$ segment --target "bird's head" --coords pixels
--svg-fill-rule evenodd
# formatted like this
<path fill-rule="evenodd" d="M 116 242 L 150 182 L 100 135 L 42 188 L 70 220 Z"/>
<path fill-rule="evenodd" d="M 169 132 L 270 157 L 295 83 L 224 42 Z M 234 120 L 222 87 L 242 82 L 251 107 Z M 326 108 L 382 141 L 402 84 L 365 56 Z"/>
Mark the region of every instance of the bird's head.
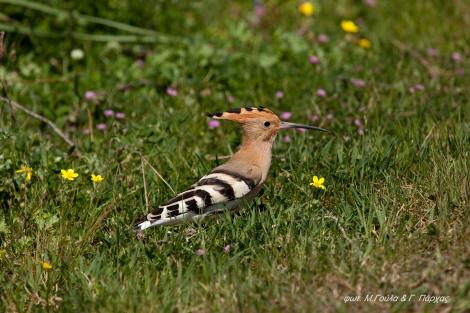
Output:
<path fill-rule="evenodd" d="M 214 119 L 220 119 L 233 121 L 241 124 L 246 138 L 252 141 L 273 141 L 279 130 L 290 128 L 298 128 L 322 131 L 326 132 L 327 130 L 319 127 L 292 123 L 281 121 L 277 115 L 268 109 L 260 106 L 261 107 L 251 107 L 231 109 L 225 112 L 208 113 L 207 116 Z"/>

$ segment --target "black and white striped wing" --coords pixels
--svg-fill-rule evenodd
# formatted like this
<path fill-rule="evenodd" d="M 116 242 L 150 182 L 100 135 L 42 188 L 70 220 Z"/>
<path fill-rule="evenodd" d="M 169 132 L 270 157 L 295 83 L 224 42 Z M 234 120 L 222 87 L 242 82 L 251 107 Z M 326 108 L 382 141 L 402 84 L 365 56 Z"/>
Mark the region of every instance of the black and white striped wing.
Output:
<path fill-rule="evenodd" d="M 189 189 L 181 193 L 152 211 L 139 222 L 135 226 L 136 230 L 143 230 L 147 228 L 159 225 L 177 224 L 185 220 L 197 220 L 203 218 L 216 211 L 235 208 L 240 204 L 240 200 L 256 187 L 259 180 L 246 177 L 236 173 L 220 169 L 217 169 L 208 175 L 203 177 Z"/>

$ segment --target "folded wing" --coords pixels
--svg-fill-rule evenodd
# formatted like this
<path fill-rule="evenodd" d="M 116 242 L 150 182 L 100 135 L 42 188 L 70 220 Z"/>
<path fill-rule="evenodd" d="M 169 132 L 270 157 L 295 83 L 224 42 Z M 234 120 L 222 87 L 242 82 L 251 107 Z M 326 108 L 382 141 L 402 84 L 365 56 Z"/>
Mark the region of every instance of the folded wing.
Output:
<path fill-rule="evenodd" d="M 261 179 L 261 174 L 258 168 L 249 168 L 250 177 L 239 173 L 222 168 L 216 168 L 213 172 L 203 177 L 189 189 L 177 195 L 173 198 L 153 210 L 135 225 L 136 230 L 143 230 L 147 228 L 159 225 L 164 225 L 180 223 L 185 220 L 196 220 L 204 217 L 216 211 L 235 208 L 245 196 L 257 186 Z"/>

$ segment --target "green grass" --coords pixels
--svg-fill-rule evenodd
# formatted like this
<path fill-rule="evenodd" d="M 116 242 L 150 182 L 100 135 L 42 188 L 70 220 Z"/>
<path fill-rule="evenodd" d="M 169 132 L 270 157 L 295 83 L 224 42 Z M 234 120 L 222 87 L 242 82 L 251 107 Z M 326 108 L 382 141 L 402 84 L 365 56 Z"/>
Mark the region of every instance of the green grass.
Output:
<path fill-rule="evenodd" d="M 300 17 L 296 1 L 267 1 L 265 17 L 255 26 L 252 2 L 223 4 L 219 1 L 183 2 L 110 1 L 106 4 L 86 0 L 75 6 L 52 0 L 49 5 L 163 32 L 172 38 L 170 42 L 142 43 L 99 43 L 70 38 L 56 39 L 34 34 L 8 33 L 0 76 L 8 82 L 7 96 L 55 122 L 76 143 L 80 158 L 47 126 L 1 102 L 0 112 L 0 311 L 15 312 L 57 311 L 74 312 L 198 312 L 427 311 L 461 312 L 470 309 L 469 191 L 470 183 L 469 28 L 469 5 L 464 1 L 379 1 L 374 9 L 358 1 L 314 1 L 318 10 L 313 18 Z M 228 122 L 211 131 L 204 113 L 249 105 L 263 105 L 275 111 L 293 111 L 293 121 L 307 124 L 312 113 L 321 116 L 316 124 L 332 130 L 332 134 L 290 132 L 292 143 L 275 142 L 273 162 L 263 196 L 238 215 L 227 214 L 205 223 L 149 229 L 142 240 L 135 237 L 132 223 L 145 212 L 143 169 L 150 203 L 154 207 L 174 194 L 139 157 L 140 152 L 178 192 L 184 189 L 236 150 L 241 138 L 239 129 Z M 44 32 L 62 33 L 66 30 L 91 34 L 126 34 L 111 28 L 60 18 L 12 5 L 2 4 L 1 23 L 29 25 Z M 429 303 L 424 301 L 344 303 L 345 296 L 370 295 L 448 295 L 448 303 Z M 360 19 L 361 36 L 371 39 L 373 48 L 365 50 L 352 43 L 358 35 L 345 36 L 339 26 L 341 19 Z M 107 131 L 94 130 L 93 136 L 82 134 L 89 122 L 87 109 L 94 124 L 106 122 Z M 326 193 L 315 190 L 308 185 L 313 175 L 326 177 Z M 57 171 L 71 167 L 81 175 L 73 182 L 63 181 Z M 33 167 L 33 180 L 25 185 L 24 175 L 15 172 L 23 163 Z M 102 112 L 108 108 L 126 113 L 125 120 L 106 119 Z M 100 100 L 95 104 L 83 99 L 86 90 L 97 90 Z M 71 60 L 69 52 L 77 47 L 85 52 L 84 60 Z M 103 175 L 106 179 L 95 188 L 89 179 L 91 172 Z M 323 32 L 331 36 L 329 42 L 321 45 L 314 39 Z M 350 82 L 351 77 L 365 80 L 365 88 L 355 88 Z M 168 86 L 177 86 L 178 95 L 170 98 L 165 91 Z M 308 63 L 308 55 L 318 55 L 321 64 L 314 66 Z M 451 54 L 457 50 L 464 57 L 460 62 L 452 61 Z M 408 88 L 421 83 L 425 89 L 412 94 Z M 439 48 L 439 56 L 429 56 L 427 48 Z M 52 263 L 51 271 L 41 269 L 43 260 Z M 326 89 L 326 98 L 315 96 L 318 88 Z M 354 119 L 362 121 L 364 134 L 360 134 Z M 145 57 L 145 65 L 139 68 L 134 61 Z M 283 90 L 285 98 L 275 99 L 276 90 Z M 196 255 L 197 249 L 205 249 L 205 255 Z"/>

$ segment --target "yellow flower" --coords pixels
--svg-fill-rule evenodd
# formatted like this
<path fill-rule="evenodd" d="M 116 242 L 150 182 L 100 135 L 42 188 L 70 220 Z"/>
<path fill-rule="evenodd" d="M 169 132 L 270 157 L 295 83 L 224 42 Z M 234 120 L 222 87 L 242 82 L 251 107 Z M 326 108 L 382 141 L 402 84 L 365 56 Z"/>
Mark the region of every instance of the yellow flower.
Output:
<path fill-rule="evenodd" d="M 32 172 L 33 172 L 32 168 L 25 165 L 22 165 L 19 170 L 16 171 L 16 173 L 25 173 L 26 175 L 26 180 L 29 181 L 31 180 L 32 176 Z"/>
<path fill-rule="evenodd" d="M 342 21 L 341 22 L 341 27 L 343 30 L 344 31 L 350 33 L 357 33 L 359 30 L 358 26 L 352 21 L 348 20 L 344 20 Z"/>
<path fill-rule="evenodd" d="M 313 15 L 315 10 L 314 6 L 310 1 L 306 1 L 299 5 L 298 10 L 299 8 L 300 13 L 301 13 L 306 16 L 308 16 L 308 17 Z"/>
<path fill-rule="evenodd" d="M 371 47 L 371 43 L 370 40 L 363 38 L 359 39 L 359 40 L 357 44 L 361 47 L 365 49 L 367 49 Z"/>
<path fill-rule="evenodd" d="M 91 174 L 91 180 L 95 183 L 99 183 L 105 178 L 100 175 L 97 175 Z"/>
<path fill-rule="evenodd" d="M 317 176 L 313 176 L 312 182 L 308 185 L 314 186 L 313 187 L 325 190 L 326 189 L 324 185 L 325 178 L 321 177 L 320 180 Z"/>
<path fill-rule="evenodd" d="M 42 268 L 45 270 L 51 270 L 52 268 L 52 266 L 49 262 L 45 261 L 43 262 L 42 263 Z"/>
<path fill-rule="evenodd" d="M 61 172 L 63 178 L 67 180 L 73 181 L 73 180 L 80 175 L 77 173 L 72 169 L 68 169 L 66 170 L 62 169 Z"/>

